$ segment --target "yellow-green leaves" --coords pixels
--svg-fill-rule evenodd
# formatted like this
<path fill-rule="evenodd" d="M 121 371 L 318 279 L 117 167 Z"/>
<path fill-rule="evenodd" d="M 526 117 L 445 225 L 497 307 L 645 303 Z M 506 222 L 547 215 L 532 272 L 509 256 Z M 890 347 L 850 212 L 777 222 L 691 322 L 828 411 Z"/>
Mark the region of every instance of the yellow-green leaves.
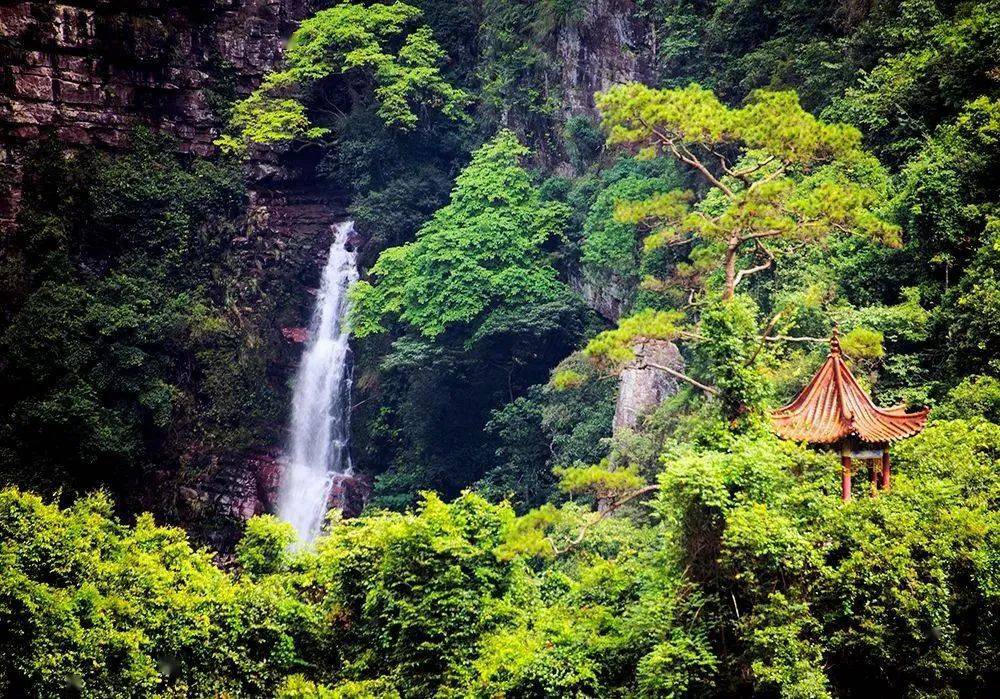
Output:
<path fill-rule="evenodd" d="M 836 159 L 848 159 L 860 148 L 861 134 L 856 128 L 845 124 L 825 124 L 801 107 L 796 93 L 791 91 L 778 92 L 759 90 L 754 92 L 746 107 L 732 110 L 731 125 L 733 139 L 741 141 L 750 148 L 759 149 L 777 157 L 782 162 L 806 165 Z"/>
<path fill-rule="evenodd" d="M 577 495 L 586 494 L 601 498 L 619 497 L 647 485 L 645 481 L 639 474 L 636 468 L 620 469 L 612 470 L 605 459 L 601 464 L 560 468 L 553 471 L 559 478 L 559 488 L 566 493 Z"/>
<path fill-rule="evenodd" d="M 549 532 L 554 528 L 568 530 L 579 523 L 579 513 L 571 513 L 564 508 L 560 509 L 549 503 L 546 504 L 518 518 L 508 525 L 503 542 L 496 548 L 495 553 L 500 560 L 510 560 L 519 556 L 548 558 L 556 554 L 554 542 L 549 537 Z"/>
<path fill-rule="evenodd" d="M 841 347 L 846 355 L 854 359 L 875 359 L 880 358 L 884 355 L 883 336 L 881 332 L 859 327 L 840 338 Z"/>
<path fill-rule="evenodd" d="M 307 115 L 305 105 L 293 98 L 272 97 L 265 91 L 255 91 L 248 98 L 237 104 L 230 119 L 228 132 L 214 142 L 226 152 L 238 152 L 245 150 L 247 142 L 275 144 L 297 140 L 317 139 L 329 133 L 328 129 L 312 125 Z"/>
<path fill-rule="evenodd" d="M 689 209 L 689 203 L 693 198 L 693 192 L 676 190 L 656 195 L 643 201 L 623 201 L 619 203 L 614 212 L 614 220 L 623 223 L 641 223 L 650 219 L 670 219 L 677 220 L 682 219 Z"/>
<path fill-rule="evenodd" d="M 609 143 L 650 145 L 665 136 L 686 143 L 703 143 L 714 144 L 723 142 L 730 127 L 732 112 L 715 97 L 714 93 L 695 84 L 676 90 L 660 90 L 636 83 L 613 87 L 595 98 L 609 133 Z"/>
<path fill-rule="evenodd" d="M 243 152 L 250 143 L 272 144 L 322 138 L 330 129 L 312 124 L 304 99 L 306 90 L 315 82 L 334 75 L 342 75 L 361 84 L 361 88 L 371 90 L 378 105 L 377 111 L 387 126 L 407 130 L 414 128 L 419 120 L 414 107 L 421 106 L 438 110 L 451 119 L 465 119 L 464 107 L 470 102 L 469 94 L 445 82 L 439 67 L 446 56 L 427 26 L 419 26 L 407 35 L 405 30 L 422 16 L 419 9 L 402 2 L 366 5 L 343 2 L 306 19 L 292 37 L 285 58 L 285 68 L 267 76 L 258 89 L 235 106 L 227 131 L 215 143 L 228 152 Z"/>
<path fill-rule="evenodd" d="M 688 223 L 691 202 L 695 196 L 689 191 L 676 190 L 659 194 L 642 201 L 619 201 L 614 212 L 614 220 L 620 223 L 643 224 L 652 229 L 650 234 L 643 240 L 643 252 L 649 252 L 664 245 L 675 244 L 683 241 L 692 228 Z"/>
<path fill-rule="evenodd" d="M 721 103 L 712 91 L 695 84 L 679 89 L 661 90 L 634 83 L 615 87 L 597 96 L 597 104 L 609 133 L 609 143 L 641 147 L 664 146 L 670 141 L 682 146 L 702 146 L 710 150 L 725 144 L 739 144 L 749 149 L 760 149 L 786 163 L 806 164 L 847 157 L 860 146 L 860 131 L 848 125 L 823 123 L 802 108 L 795 92 L 756 91 L 745 107 L 733 109 Z"/>
<path fill-rule="evenodd" d="M 634 358 L 633 345 L 641 339 L 653 339 L 672 340 L 679 336 L 680 330 L 678 324 L 683 318 L 683 314 L 676 311 L 658 311 L 647 309 L 621 320 L 618 328 L 602 332 L 589 342 L 583 353 L 597 363 L 614 365 L 624 363 Z"/>
<path fill-rule="evenodd" d="M 880 169 L 860 148 L 860 132 L 848 125 L 823 123 L 802 108 L 794 92 L 756 91 L 744 107 L 730 108 L 719 101 L 712 92 L 694 84 L 682 89 L 660 90 L 634 84 L 615 87 L 596 97 L 611 143 L 625 145 L 645 156 L 667 155 L 689 168 L 710 186 L 698 203 L 690 204 L 691 194 L 678 190 L 638 202 L 621 203 L 615 217 L 621 221 L 642 222 L 653 231 L 644 244 L 647 253 L 669 244 L 694 243 L 689 256 L 698 269 L 707 253 L 718 254 L 715 266 L 721 269 L 723 297 L 729 299 L 745 278 L 772 268 L 783 252 L 796 243 L 819 243 L 833 233 L 864 235 L 898 247 L 899 228 L 883 220 L 878 212 L 886 193 L 869 187 L 871 179 L 879 179 Z M 694 275 L 679 275 L 679 283 Z"/>
<path fill-rule="evenodd" d="M 578 387 L 586 381 L 586 377 L 582 374 L 572 369 L 564 369 L 555 372 L 552 377 L 550 382 L 553 388 L 557 391 L 563 391 Z"/>

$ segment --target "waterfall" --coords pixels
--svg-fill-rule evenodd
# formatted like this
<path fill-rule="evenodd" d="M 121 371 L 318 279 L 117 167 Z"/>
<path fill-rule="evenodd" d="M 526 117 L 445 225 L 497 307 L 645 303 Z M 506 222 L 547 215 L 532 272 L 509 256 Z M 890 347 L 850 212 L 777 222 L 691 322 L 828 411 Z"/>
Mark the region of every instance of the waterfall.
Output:
<path fill-rule="evenodd" d="M 289 442 L 286 452 L 287 459 L 278 498 L 277 515 L 294 526 L 302 543 L 311 542 L 319 532 L 324 520 L 332 487 L 337 478 L 350 474 L 352 469 L 349 451 L 351 386 L 349 335 L 344 322 L 348 307 L 346 290 L 358 277 L 355 254 L 348 243 L 355 226 L 350 221 L 334 225 L 334 238 L 316 299 L 304 352 L 294 380 Z"/>

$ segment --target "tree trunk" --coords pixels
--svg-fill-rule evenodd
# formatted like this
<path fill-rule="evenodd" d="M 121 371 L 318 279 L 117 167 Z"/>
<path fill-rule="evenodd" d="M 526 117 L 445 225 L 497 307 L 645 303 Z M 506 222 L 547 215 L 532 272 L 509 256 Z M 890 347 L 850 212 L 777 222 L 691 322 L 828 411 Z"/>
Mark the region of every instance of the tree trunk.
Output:
<path fill-rule="evenodd" d="M 733 299 L 735 292 L 736 267 L 737 255 L 737 248 L 732 242 L 727 249 L 725 259 L 725 287 L 723 299 L 727 301 Z"/>

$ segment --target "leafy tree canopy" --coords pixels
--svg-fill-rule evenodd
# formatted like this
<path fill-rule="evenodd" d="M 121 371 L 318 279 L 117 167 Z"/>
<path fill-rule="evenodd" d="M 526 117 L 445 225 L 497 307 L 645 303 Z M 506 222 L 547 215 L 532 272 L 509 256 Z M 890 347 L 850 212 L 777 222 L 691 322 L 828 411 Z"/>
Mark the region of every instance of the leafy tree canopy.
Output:
<path fill-rule="evenodd" d="M 647 158 L 664 152 L 695 171 L 711 189 L 696 206 L 687 193 L 676 190 L 639 202 L 624 204 L 617 214 L 621 221 L 648 222 L 654 232 L 646 247 L 694 243 L 693 257 L 707 271 L 723 268 L 723 298 L 732 298 L 737 286 L 748 276 L 771 268 L 776 258 L 776 242 L 786 247 L 819 242 L 834 232 L 863 234 L 898 246 L 899 230 L 876 214 L 877 199 L 870 186 L 856 181 L 854 170 L 872 167 L 872 159 L 860 150 L 860 133 L 850 126 L 823 123 L 801 108 L 795 93 L 757 91 L 745 107 L 733 109 L 722 104 L 712 92 L 694 84 L 682 89 L 660 90 L 634 84 L 612 88 L 597 99 L 611 143 L 628 145 Z"/>
<path fill-rule="evenodd" d="M 437 109 L 450 119 L 464 119 L 469 96 L 462 90 L 452 86 L 442 77 L 440 65 L 446 56 L 426 25 L 407 31 L 423 14 L 417 7 L 399 1 L 389 4 L 364 4 L 345 2 L 317 13 L 303 22 L 290 40 L 285 58 L 286 69 L 269 74 L 258 89 L 235 106 L 229 125 L 229 132 L 216 142 L 226 151 L 244 151 L 249 143 L 271 144 L 323 137 L 330 129 L 314 124 L 308 113 L 308 91 L 313 84 L 336 74 L 356 79 L 373 91 L 378 114 L 387 125 L 405 130 L 413 129 L 418 121 L 417 109 Z"/>
<path fill-rule="evenodd" d="M 539 191 L 518 160 L 529 153 L 511 132 L 505 130 L 475 153 L 471 163 L 458 177 L 450 201 L 419 232 L 414 243 L 385 250 L 371 270 L 372 282 L 360 281 L 353 290 L 353 332 L 361 337 L 384 331 L 383 321 L 392 317 L 431 338 L 454 326 L 472 326 L 497 311 L 558 299 L 564 291 L 543 247 L 562 234 L 570 211 L 563 203 L 542 201 Z"/>

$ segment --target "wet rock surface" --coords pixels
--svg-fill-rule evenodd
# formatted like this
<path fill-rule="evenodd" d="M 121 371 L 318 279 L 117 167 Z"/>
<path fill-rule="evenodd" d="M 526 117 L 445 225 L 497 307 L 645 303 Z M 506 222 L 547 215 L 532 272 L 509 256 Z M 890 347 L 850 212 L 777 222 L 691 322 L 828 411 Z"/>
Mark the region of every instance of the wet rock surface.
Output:
<path fill-rule="evenodd" d="M 272 448 L 255 453 L 243 460 L 219 466 L 203 476 L 182 486 L 177 490 L 176 515 L 201 540 L 224 552 L 230 551 L 241 536 L 244 523 L 253 516 L 276 512 L 280 484 L 285 467 L 284 456 L 280 449 Z M 355 517 L 361 514 L 371 495 L 373 480 L 366 474 L 335 475 L 329 497 L 329 508 L 340 511 L 344 517 Z M 162 474 L 162 484 L 171 488 L 172 474 Z M 153 510 L 162 503 L 150 502 Z"/>

